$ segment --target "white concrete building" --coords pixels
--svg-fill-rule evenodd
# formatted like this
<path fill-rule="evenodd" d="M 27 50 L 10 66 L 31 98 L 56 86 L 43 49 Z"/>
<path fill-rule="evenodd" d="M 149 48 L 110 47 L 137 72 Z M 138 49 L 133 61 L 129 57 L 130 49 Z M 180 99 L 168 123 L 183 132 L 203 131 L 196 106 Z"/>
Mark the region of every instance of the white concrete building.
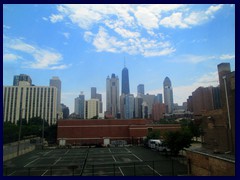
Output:
<path fill-rule="evenodd" d="M 9 121 L 16 124 L 19 119 L 21 114 L 22 119 L 26 119 L 28 123 L 30 118 L 35 117 L 40 117 L 46 120 L 50 125 L 56 123 L 57 119 L 57 87 L 41 86 L 30 86 L 29 82 L 24 81 L 20 81 L 18 86 L 3 86 L 3 105 L 4 121 Z"/>

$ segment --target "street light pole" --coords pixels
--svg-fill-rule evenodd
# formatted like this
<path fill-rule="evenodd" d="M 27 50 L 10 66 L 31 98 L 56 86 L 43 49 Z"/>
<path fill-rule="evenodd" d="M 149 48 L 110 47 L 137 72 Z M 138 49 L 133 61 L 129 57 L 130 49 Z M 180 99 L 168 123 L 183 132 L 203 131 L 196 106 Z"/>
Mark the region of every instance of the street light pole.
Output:
<path fill-rule="evenodd" d="M 43 123 L 42 124 L 42 150 L 44 146 L 44 119 L 42 119 Z"/>
<path fill-rule="evenodd" d="M 18 141 L 17 152 L 17 156 L 19 156 L 20 146 L 21 133 L 22 123 L 22 110 L 24 109 L 20 109 L 20 123 L 19 121 L 20 124 L 18 137 Z"/>

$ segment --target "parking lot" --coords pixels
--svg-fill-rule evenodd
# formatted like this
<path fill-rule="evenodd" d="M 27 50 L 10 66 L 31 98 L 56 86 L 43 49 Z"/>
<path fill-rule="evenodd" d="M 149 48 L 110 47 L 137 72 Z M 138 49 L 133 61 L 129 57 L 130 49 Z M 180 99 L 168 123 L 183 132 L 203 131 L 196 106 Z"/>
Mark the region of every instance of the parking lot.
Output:
<path fill-rule="evenodd" d="M 178 158 L 173 158 L 162 153 L 146 148 L 138 146 L 133 147 L 124 147 L 98 148 L 94 147 L 92 148 L 86 147 L 67 149 L 54 149 L 36 150 L 8 161 L 4 162 L 4 175 L 7 176 L 78 176 L 170 176 L 187 175 L 187 166 L 184 158 L 181 159 L 181 163 Z"/>

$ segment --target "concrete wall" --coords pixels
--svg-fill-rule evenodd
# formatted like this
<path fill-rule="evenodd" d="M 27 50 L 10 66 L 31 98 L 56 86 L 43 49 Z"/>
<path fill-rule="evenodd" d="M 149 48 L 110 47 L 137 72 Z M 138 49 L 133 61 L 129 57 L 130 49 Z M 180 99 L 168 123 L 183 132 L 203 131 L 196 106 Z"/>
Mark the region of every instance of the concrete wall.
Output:
<path fill-rule="evenodd" d="M 199 153 L 191 151 L 186 151 L 187 157 L 190 161 L 190 167 L 191 175 L 194 176 L 235 176 L 235 161 L 229 160 L 224 158 L 216 157 L 218 156 L 213 156 L 201 153 Z"/>
<path fill-rule="evenodd" d="M 17 152 L 18 142 L 14 142 L 14 143 L 7 144 L 3 146 L 3 161 L 6 161 L 11 159 L 17 157 Z M 30 140 L 24 140 L 20 141 L 19 151 L 19 155 L 22 155 L 32 151 L 35 150 L 35 144 L 30 144 Z"/>

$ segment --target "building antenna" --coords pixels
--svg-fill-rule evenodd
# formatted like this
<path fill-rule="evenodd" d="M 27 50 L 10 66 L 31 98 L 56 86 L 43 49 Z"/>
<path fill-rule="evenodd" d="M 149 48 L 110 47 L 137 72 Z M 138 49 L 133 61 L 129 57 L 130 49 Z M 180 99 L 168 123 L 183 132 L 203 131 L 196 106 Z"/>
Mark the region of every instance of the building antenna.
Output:
<path fill-rule="evenodd" d="M 126 66 L 125 55 L 124 58 L 124 69 Z"/>

